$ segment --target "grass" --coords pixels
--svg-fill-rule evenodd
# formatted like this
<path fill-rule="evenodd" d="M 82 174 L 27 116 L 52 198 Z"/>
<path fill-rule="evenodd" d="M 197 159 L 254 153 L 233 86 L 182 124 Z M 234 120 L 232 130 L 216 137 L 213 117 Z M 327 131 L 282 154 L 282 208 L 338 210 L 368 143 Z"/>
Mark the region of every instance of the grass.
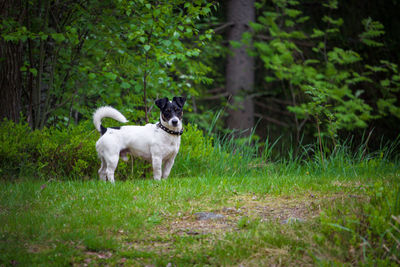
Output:
<path fill-rule="evenodd" d="M 81 266 L 117 265 L 136 266 L 208 266 L 324 265 L 400 265 L 400 163 L 397 151 L 399 140 L 389 145 L 383 145 L 380 151 L 368 154 L 367 141 L 362 141 L 358 149 L 351 150 L 353 140 L 321 155 L 318 144 L 302 147 L 297 154 L 289 151 L 289 158 L 274 154 L 276 143 L 260 142 L 251 137 L 234 141 L 229 135 L 209 139 L 194 125 L 187 125 L 180 152 L 172 171 L 172 177 L 159 182 L 143 177 L 143 164 L 138 167 L 120 162 L 115 185 L 98 181 L 97 176 L 90 175 L 97 170 L 97 160 L 93 148 L 95 136 L 85 137 L 84 125 L 75 129 L 77 137 L 73 140 L 62 138 L 71 135 L 66 132 L 34 132 L 5 125 L 2 129 L 3 141 L 13 140 L 1 147 L 0 182 L 0 266 L 62 266 L 66 265 Z M 216 220 L 198 220 L 197 212 L 211 212 L 224 216 Z"/>
<path fill-rule="evenodd" d="M 396 167 L 388 164 L 385 171 L 370 171 L 369 167 L 363 166 L 370 175 L 357 175 L 355 167 L 345 175 L 343 170 L 334 174 L 330 171 L 325 175 L 317 170 L 312 173 L 302 170 L 285 174 L 280 172 L 278 166 L 258 170 L 257 174 L 217 176 L 207 175 L 188 177 L 175 177 L 159 182 L 146 179 L 127 181 L 118 181 L 113 185 L 95 180 L 85 181 L 65 181 L 22 179 L 12 182 L 0 182 L 0 264 L 29 266 L 36 265 L 115 265 L 120 264 L 140 266 L 150 264 L 165 266 L 170 263 L 177 266 L 194 265 L 234 265 L 257 266 L 275 263 L 284 265 L 301 264 L 340 264 L 366 261 L 361 251 L 348 240 L 349 244 L 340 244 L 342 232 L 349 227 L 341 221 L 349 214 L 341 214 L 334 208 L 345 204 L 353 212 L 366 207 L 382 208 L 380 202 L 375 205 L 365 206 L 365 202 L 371 203 L 371 192 L 375 192 L 377 186 L 388 193 L 399 181 L 400 173 Z M 207 211 L 225 215 L 222 220 L 198 221 L 194 214 L 202 211 Z M 329 229 L 333 217 L 343 229 Z M 387 263 L 395 263 L 386 253 Z M 335 235 L 337 240 L 328 238 Z M 374 250 L 367 252 L 373 255 Z"/>

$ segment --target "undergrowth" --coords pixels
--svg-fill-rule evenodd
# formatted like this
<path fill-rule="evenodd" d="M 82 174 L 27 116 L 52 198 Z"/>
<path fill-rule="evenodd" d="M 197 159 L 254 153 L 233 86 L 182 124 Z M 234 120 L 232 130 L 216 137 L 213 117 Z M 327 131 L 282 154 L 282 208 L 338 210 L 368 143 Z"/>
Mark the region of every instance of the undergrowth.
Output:
<path fill-rule="evenodd" d="M 182 136 L 181 147 L 171 174 L 177 177 L 185 177 L 195 175 L 241 175 L 251 173 L 255 175 L 267 175 L 272 173 L 300 175 L 309 174 L 317 176 L 321 174 L 332 176 L 355 174 L 359 175 L 375 173 L 389 172 L 398 166 L 398 154 L 399 140 L 383 146 L 380 151 L 369 152 L 363 140 L 357 146 L 351 142 L 345 142 L 335 146 L 334 150 L 321 156 L 317 142 L 311 145 L 301 146 L 297 155 L 292 150 L 284 154 L 275 154 L 274 150 L 278 140 L 272 142 L 268 139 L 262 143 L 255 137 L 254 132 L 248 137 L 239 139 L 232 134 L 216 135 L 209 133 L 205 135 L 195 124 L 187 124 L 185 128 L 185 132 Z M 99 135 L 93 128 L 91 121 L 84 121 L 77 125 L 62 129 L 48 128 L 32 131 L 26 123 L 17 124 L 5 120 L 0 123 L 0 176 L 6 179 L 13 179 L 21 177 L 36 177 L 48 179 L 77 179 L 81 180 L 96 179 L 100 164 L 94 147 Z M 117 179 L 123 180 L 147 177 L 151 177 L 151 173 L 147 171 L 152 166 L 139 159 L 131 158 L 128 162 L 120 160 L 116 173 Z"/>

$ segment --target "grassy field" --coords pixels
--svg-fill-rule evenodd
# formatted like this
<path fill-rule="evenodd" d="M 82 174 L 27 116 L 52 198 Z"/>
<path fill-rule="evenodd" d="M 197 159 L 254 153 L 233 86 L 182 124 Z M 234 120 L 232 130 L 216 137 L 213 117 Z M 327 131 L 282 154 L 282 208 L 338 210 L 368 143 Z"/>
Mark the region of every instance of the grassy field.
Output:
<path fill-rule="evenodd" d="M 25 179 L 0 182 L 0 265 L 30 266 L 35 265 L 56 266 L 63 265 L 86 266 L 108 265 L 145 266 L 186 266 L 190 265 L 235 266 L 289 265 L 374 264 L 394 265 L 399 263 L 400 194 L 399 190 L 400 172 L 397 165 L 392 163 L 378 164 L 373 159 L 347 169 L 331 167 L 325 170 L 312 170 L 307 166 L 282 173 L 281 169 L 288 169 L 287 165 L 273 165 L 260 167 L 257 171 L 239 175 L 206 175 L 187 177 L 174 177 L 158 182 L 148 179 L 138 179 L 127 181 L 116 181 L 115 185 L 98 181 L 94 178 L 88 181 L 68 181 Z M 201 220 L 198 212 L 209 212 L 220 215 L 215 219 Z"/>
<path fill-rule="evenodd" d="M 378 151 L 368 151 L 368 140 L 357 140 L 360 145 L 356 146 L 354 140 L 321 150 L 320 143 L 299 147 L 298 151 L 290 150 L 280 155 L 277 143 L 261 142 L 251 136 L 247 139 L 233 139 L 228 136 L 206 136 L 194 125 L 187 125 L 181 148 L 170 178 L 159 182 L 150 179 L 151 173 L 144 173 L 145 164 L 119 163 L 115 185 L 99 181 L 96 172 L 99 164 L 94 148 L 97 135 L 87 130 L 92 128 L 91 121 L 70 129 L 33 131 L 26 125 L 3 124 L 0 129 L 0 266 L 117 266 L 197 266 L 340 265 L 400 265 L 400 162 L 398 153 L 399 141 L 385 145 Z M 214 216 L 204 219 L 203 215 Z"/>

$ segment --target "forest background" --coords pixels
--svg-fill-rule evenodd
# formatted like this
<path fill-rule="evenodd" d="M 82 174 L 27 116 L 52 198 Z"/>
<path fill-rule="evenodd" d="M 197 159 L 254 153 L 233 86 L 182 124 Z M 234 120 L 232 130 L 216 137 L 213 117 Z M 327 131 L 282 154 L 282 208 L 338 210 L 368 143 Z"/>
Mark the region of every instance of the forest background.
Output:
<path fill-rule="evenodd" d="M 63 129 L 90 118 L 96 107 L 110 105 L 118 109 L 137 125 L 158 120 L 158 112 L 153 103 L 157 97 L 180 95 L 188 97 L 185 113 L 185 120 L 196 124 L 206 132 L 234 132 L 235 136 L 250 135 L 254 129 L 252 137 L 261 140 L 278 140 L 283 150 L 318 141 L 321 151 L 333 152 L 337 144 L 352 138 L 356 140 L 367 139 L 367 146 L 372 149 L 380 148 L 383 142 L 395 140 L 398 136 L 400 124 L 399 92 L 400 80 L 398 69 L 399 20 L 396 13 L 400 5 L 399 1 L 293 1 L 289 0 L 261 1 L 118 1 L 16 1 L 2 0 L 1 5 L 1 72 L 0 118 L 29 125 L 32 130 L 52 127 Z"/>

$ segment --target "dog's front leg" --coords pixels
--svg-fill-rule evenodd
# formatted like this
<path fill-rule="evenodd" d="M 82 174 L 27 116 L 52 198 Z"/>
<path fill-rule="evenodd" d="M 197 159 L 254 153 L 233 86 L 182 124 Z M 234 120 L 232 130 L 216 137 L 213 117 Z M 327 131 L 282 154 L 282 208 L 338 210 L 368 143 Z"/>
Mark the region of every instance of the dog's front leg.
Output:
<path fill-rule="evenodd" d="M 163 167 L 162 178 L 164 179 L 168 178 L 169 175 L 171 170 L 174 163 L 175 156 L 172 157 L 172 158 L 165 160 L 164 164 L 163 162 Z"/>
<path fill-rule="evenodd" d="M 153 155 L 152 159 L 153 175 L 155 180 L 161 180 L 161 171 L 162 159 L 159 157 L 154 157 Z"/>

